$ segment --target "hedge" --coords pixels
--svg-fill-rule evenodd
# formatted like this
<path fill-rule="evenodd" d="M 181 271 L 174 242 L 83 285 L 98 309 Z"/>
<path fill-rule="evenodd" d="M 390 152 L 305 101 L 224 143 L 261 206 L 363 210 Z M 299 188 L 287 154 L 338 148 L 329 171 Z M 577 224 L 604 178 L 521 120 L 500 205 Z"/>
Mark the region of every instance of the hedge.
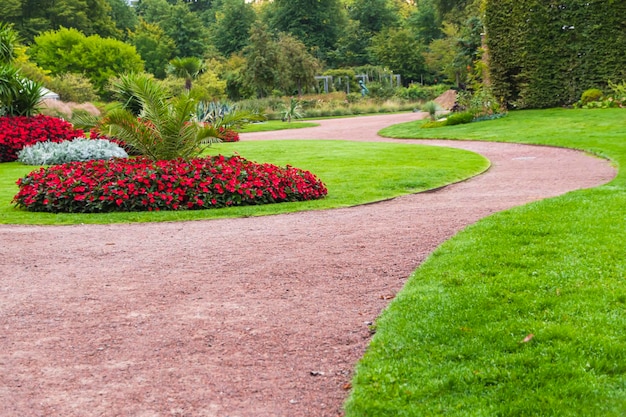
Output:
<path fill-rule="evenodd" d="M 619 0 L 486 0 L 485 21 L 489 54 L 490 76 L 494 94 L 508 103 L 519 108 L 544 108 L 571 104 L 580 99 L 582 92 L 590 88 L 598 88 L 606 91 L 608 80 L 616 82 L 626 79 L 626 2 Z"/>

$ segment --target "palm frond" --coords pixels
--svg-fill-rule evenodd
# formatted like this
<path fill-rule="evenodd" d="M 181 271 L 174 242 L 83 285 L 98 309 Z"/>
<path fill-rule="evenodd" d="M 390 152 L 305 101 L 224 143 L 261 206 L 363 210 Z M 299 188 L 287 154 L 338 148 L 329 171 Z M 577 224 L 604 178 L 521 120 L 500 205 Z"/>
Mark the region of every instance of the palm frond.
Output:
<path fill-rule="evenodd" d="M 127 109 L 120 109 L 110 112 L 105 119 L 104 125 L 109 127 L 115 135 L 137 149 L 143 154 L 155 160 L 161 159 L 190 158 L 197 156 L 208 146 L 218 140 L 219 133 L 215 127 L 207 127 L 193 120 L 193 116 L 196 110 L 196 101 L 187 94 L 171 99 L 157 82 L 147 77 L 129 77 L 127 84 L 130 92 L 142 109 L 137 116 Z"/>

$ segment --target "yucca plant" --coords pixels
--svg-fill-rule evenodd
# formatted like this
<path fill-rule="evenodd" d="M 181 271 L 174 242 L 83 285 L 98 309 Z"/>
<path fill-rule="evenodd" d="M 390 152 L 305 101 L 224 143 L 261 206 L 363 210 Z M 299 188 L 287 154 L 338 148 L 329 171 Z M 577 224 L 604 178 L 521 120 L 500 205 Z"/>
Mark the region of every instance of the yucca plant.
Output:
<path fill-rule="evenodd" d="M 291 98 L 289 104 L 284 107 L 282 114 L 282 119 L 290 123 L 292 119 L 299 119 L 303 117 L 302 113 L 302 107 L 299 101 L 295 98 Z"/>
<path fill-rule="evenodd" d="M 10 65 L 0 65 L 0 115 L 17 116 L 32 116 L 38 113 L 40 103 L 44 93 L 42 84 L 23 77 L 20 70 Z"/>
<path fill-rule="evenodd" d="M 129 75 L 127 81 L 127 86 L 132 95 L 140 105 L 140 110 L 137 116 L 127 109 L 120 108 L 110 111 L 102 121 L 100 130 L 122 140 L 138 150 L 141 154 L 154 160 L 167 160 L 179 158 L 189 159 L 197 156 L 207 147 L 220 140 L 218 129 L 213 126 L 192 121 L 192 117 L 195 113 L 197 102 L 187 94 L 170 99 L 161 85 L 156 81 L 145 76 Z"/>

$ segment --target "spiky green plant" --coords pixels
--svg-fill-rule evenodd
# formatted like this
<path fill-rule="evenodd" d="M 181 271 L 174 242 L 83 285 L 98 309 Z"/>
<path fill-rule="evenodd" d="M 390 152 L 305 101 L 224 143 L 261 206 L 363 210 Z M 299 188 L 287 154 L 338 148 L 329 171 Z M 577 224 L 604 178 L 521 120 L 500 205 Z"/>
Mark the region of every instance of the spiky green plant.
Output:
<path fill-rule="evenodd" d="M 428 101 L 421 106 L 421 110 L 428 113 L 431 120 L 435 121 L 437 111 L 441 109 L 440 108 L 438 104 L 433 101 Z"/>
<path fill-rule="evenodd" d="M 24 78 L 19 70 L 11 65 L 0 65 L 0 115 L 17 116 L 31 116 L 37 114 L 39 109 L 38 107 L 43 95 L 43 87 L 41 83 Z"/>
<path fill-rule="evenodd" d="M 155 78 L 150 74 L 143 73 L 137 74 L 131 73 L 129 74 L 121 75 L 117 80 L 113 81 L 111 90 L 115 98 L 122 103 L 123 108 L 138 116 L 142 110 L 142 106 L 140 100 L 134 93 L 134 85 L 138 82 L 146 82 L 146 80 Z"/>
<path fill-rule="evenodd" d="M 292 119 L 299 119 L 303 117 L 302 112 L 302 107 L 299 100 L 292 97 L 290 100 L 288 105 L 285 105 L 282 113 L 283 115 L 283 121 L 287 120 L 286 121 L 290 123 Z"/>
<path fill-rule="evenodd" d="M 223 127 L 229 129 L 240 128 L 249 123 L 259 121 L 265 120 L 264 116 L 257 112 L 246 110 L 240 110 L 236 104 L 231 104 L 218 101 L 210 102 L 203 101 L 198 103 L 196 110 L 196 120 L 202 123 L 207 123 L 217 128 Z"/>
<path fill-rule="evenodd" d="M 108 133 L 124 141 L 135 148 L 142 154 L 154 160 L 166 160 L 180 158 L 188 159 L 197 156 L 213 143 L 219 142 L 219 133 L 216 127 L 206 124 L 199 123 L 191 120 L 196 108 L 197 102 L 187 94 L 176 98 L 170 99 L 161 85 L 156 81 L 147 77 L 128 75 L 128 89 L 138 101 L 141 108 L 138 116 L 126 109 L 120 108 L 110 111 L 103 120 L 101 130 L 108 129 Z"/>
<path fill-rule="evenodd" d="M 204 64 L 201 59 L 194 57 L 185 57 L 183 58 L 175 58 L 170 61 L 166 69 L 167 73 L 185 79 L 185 89 L 190 92 L 193 79 L 197 78 L 205 69 Z"/>
<path fill-rule="evenodd" d="M 17 33 L 13 30 L 12 25 L 5 23 L 0 23 L 0 64 L 11 64 L 15 60 L 16 56 L 16 50 L 15 48 L 19 41 L 19 37 Z"/>

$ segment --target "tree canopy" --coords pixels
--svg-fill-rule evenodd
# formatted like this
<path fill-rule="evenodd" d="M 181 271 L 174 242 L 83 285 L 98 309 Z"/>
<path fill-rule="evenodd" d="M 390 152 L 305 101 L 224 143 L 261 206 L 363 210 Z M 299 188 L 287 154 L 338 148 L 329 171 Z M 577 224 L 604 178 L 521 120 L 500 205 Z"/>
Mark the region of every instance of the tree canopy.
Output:
<path fill-rule="evenodd" d="M 57 31 L 48 31 L 36 37 L 30 51 L 31 56 L 38 65 L 48 70 L 54 75 L 58 75 L 66 73 L 84 73 L 100 92 L 104 92 L 108 81 L 111 77 L 128 72 L 143 72 L 143 62 L 134 47 L 116 39 L 104 38 L 97 35 L 86 36 L 76 29 L 63 28 Z"/>

